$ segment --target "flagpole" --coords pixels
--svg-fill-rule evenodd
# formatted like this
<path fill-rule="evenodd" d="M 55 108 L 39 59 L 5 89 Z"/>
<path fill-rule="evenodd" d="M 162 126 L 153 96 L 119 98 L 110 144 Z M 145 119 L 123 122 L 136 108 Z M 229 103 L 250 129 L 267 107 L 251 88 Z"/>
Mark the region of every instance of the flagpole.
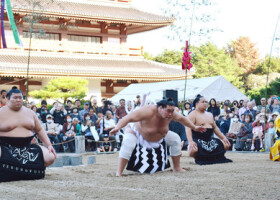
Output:
<path fill-rule="evenodd" d="M 265 96 L 265 120 L 264 118 L 265 122 L 265 125 L 264 128 L 266 132 L 266 128 L 267 118 L 266 116 L 267 112 L 267 90 L 268 86 L 269 72 L 271 60 L 272 52 L 275 38 L 276 34 L 279 21 L 280 17 L 280 14 L 279 14 L 275 28 L 274 34 L 272 40 L 271 48 L 270 51 L 269 60 L 267 68 L 267 77 L 266 81 Z"/>
<path fill-rule="evenodd" d="M 192 29 L 194 15 L 195 7 L 195 1 L 193 5 L 193 10 L 191 19 L 191 23 L 189 37 L 189 45 L 187 45 L 187 52 L 189 52 L 189 47 L 191 39 Z M 186 67 L 185 72 L 185 80 L 184 95 L 183 108 L 184 110 L 184 107 L 186 99 L 186 93 L 187 81 L 188 67 Z"/>
<path fill-rule="evenodd" d="M 29 45 L 28 58 L 27 69 L 26 84 L 26 106 L 28 102 L 28 94 L 29 78 L 29 74 L 30 62 L 31 46 L 32 37 L 34 22 L 34 1 L 32 1 L 32 9 L 31 22 L 30 22 L 31 24 L 29 34 L 30 34 L 29 37 Z"/>

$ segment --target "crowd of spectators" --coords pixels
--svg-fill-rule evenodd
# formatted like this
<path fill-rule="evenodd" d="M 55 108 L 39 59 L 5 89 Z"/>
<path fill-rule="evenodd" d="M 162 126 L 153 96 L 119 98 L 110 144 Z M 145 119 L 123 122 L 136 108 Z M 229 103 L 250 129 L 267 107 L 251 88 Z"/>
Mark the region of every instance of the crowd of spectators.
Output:
<path fill-rule="evenodd" d="M 278 139 L 280 135 L 275 131 L 275 127 L 274 123 L 276 119 L 279 115 L 280 110 L 279 101 L 280 98 L 276 96 L 273 96 L 268 99 L 266 104 L 266 98 L 262 98 L 258 104 L 253 100 L 245 99 L 243 100 L 230 102 L 229 100 L 222 102 L 217 102 L 214 98 L 210 99 L 208 106 L 207 112 L 212 113 L 216 124 L 224 135 L 228 138 L 232 145 L 231 150 L 244 151 L 269 151 L 274 143 L 275 139 Z M 186 102 L 181 112 L 186 116 L 193 110 L 191 102 Z"/>
<path fill-rule="evenodd" d="M 47 104 L 47 100 L 42 100 L 39 106 L 29 103 L 25 106 L 35 112 L 54 146 L 57 152 L 75 151 L 75 136 L 85 135 L 85 145 L 87 151 L 109 152 L 119 150 L 122 140 L 123 130 L 119 131 L 115 136 L 110 136 L 109 133 L 116 125 L 119 120 L 138 107 L 143 105 L 141 98 L 138 94 L 135 101 L 127 101 L 121 98 L 118 105 L 114 105 L 104 98 L 101 102 L 103 104 L 99 107 L 96 99 L 89 101 L 85 101 L 82 106 L 81 100 L 78 99 L 74 101 L 68 100 L 65 105 L 59 102 L 54 102 L 51 106 Z M 263 97 L 260 102 L 250 101 L 246 99 L 238 101 L 229 101 L 219 102 L 212 98 L 209 102 L 207 112 L 212 113 L 215 122 L 223 134 L 228 138 L 232 145 L 232 150 L 243 151 L 269 151 L 269 149 L 274 143 L 275 139 L 279 138 L 279 133 L 276 133 L 274 126 L 274 121 L 280 114 L 279 97 L 273 96 L 266 101 Z M 175 132 L 180 136 L 182 143 L 182 149 L 187 149 L 188 142 L 186 136 L 185 127 L 178 122 L 172 121 L 169 126 L 170 130 Z M 176 108 L 176 112 L 179 112 L 186 117 L 194 108 L 191 102 L 184 102 L 181 109 Z M 2 89 L 0 97 L 1 107 L 6 105 L 6 91 Z"/>

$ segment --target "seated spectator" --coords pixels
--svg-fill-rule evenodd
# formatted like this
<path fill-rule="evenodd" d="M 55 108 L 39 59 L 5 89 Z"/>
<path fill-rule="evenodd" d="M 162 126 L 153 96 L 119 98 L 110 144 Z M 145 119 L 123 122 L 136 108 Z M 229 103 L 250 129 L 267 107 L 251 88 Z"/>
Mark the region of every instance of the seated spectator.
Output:
<path fill-rule="evenodd" d="M 53 116 L 49 114 L 46 117 L 46 123 L 43 124 L 43 127 L 47 134 L 50 140 L 53 144 L 53 145 L 57 153 L 59 149 L 59 146 L 55 144 L 58 144 L 59 143 L 59 139 L 58 137 L 60 132 L 58 126 L 53 121 Z"/>
<path fill-rule="evenodd" d="M 73 124 L 71 115 L 67 115 L 66 120 L 67 122 L 63 124 L 63 132 L 64 136 L 63 137 L 63 141 L 67 142 L 69 148 L 71 153 L 75 152 L 75 137 L 77 132 L 76 125 Z"/>
<path fill-rule="evenodd" d="M 92 103 L 92 107 L 96 115 L 98 113 L 98 109 L 97 100 L 95 99 L 93 99 Z"/>
<path fill-rule="evenodd" d="M 78 110 L 78 112 L 83 109 L 81 107 L 81 102 L 78 98 L 76 101 L 75 99 L 75 106 Z"/>
<path fill-rule="evenodd" d="M 46 116 L 51 113 L 47 110 L 47 106 L 46 105 L 42 105 L 40 111 L 41 112 L 38 112 L 43 123 L 46 123 Z"/>
<path fill-rule="evenodd" d="M 243 100 L 245 101 L 241 100 L 239 102 L 239 107 L 240 105 L 239 112 L 239 117 L 241 121 L 241 115 L 245 113 L 248 109 L 248 104 L 249 100 L 247 99 Z"/>
<path fill-rule="evenodd" d="M 234 100 L 232 103 L 232 107 L 230 108 L 233 113 L 234 111 L 234 114 L 239 114 L 239 105 L 238 101 Z"/>
<path fill-rule="evenodd" d="M 100 152 L 112 152 L 112 149 L 113 147 L 111 142 L 109 142 L 109 134 L 108 136 L 107 134 L 103 136 L 104 141 L 102 142 L 100 148 L 99 147 L 97 151 Z"/>
<path fill-rule="evenodd" d="M 113 118 L 112 112 L 108 110 L 106 113 L 106 114 L 101 123 L 102 124 L 102 128 L 100 130 L 101 140 L 103 140 L 103 135 L 109 135 L 109 133 L 116 125 L 116 124 Z M 113 143 L 113 147 L 117 146 L 115 144 L 115 138 L 116 140 L 115 136 L 110 136 L 110 140 L 114 141 Z"/>
<path fill-rule="evenodd" d="M 183 115 L 187 117 L 188 115 L 191 111 L 191 103 L 189 102 L 185 102 L 183 111 L 182 112 Z"/>
<path fill-rule="evenodd" d="M 272 113 L 277 112 L 279 113 L 280 112 L 279 99 L 276 97 L 272 97 L 271 106 L 270 104 L 269 108 Z"/>
<path fill-rule="evenodd" d="M 252 138 L 252 128 L 253 130 L 252 123 L 252 116 L 250 115 L 244 115 L 245 119 L 243 123 L 241 123 L 241 126 L 238 134 L 237 135 L 235 148 L 237 151 L 241 151 L 244 150 L 245 146 L 245 142 L 250 138 Z"/>
<path fill-rule="evenodd" d="M 110 107 L 111 109 L 114 121 L 117 123 L 116 112 L 116 106 L 115 105 L 111 105 Z"/>
<path fill-rule="evenodd" d="M 76 126 L 77 134 L 75 135 L 79 136 L 77 135 L 82 135 L 81 126 L 79 122 L 78 118 L 73 118 L 73 125 Z"/>
<path fill-rule="evenodd" d="M 41 113 L 41 109 L 42 107 L 46 107 L 47 109 L 47 101 L 46 100 L 42 100 L 41 103 L 41 107 L 39 108 L 37 108 L 37 112 L 40 113 Z"/>
<path fill-rule="evenodd" d="M 64 124 L 65 120 L 65 116 L 67 113 L 65 110 L 63 105 L 57 102 L 56 103 L 55 101 L 54 106 L 50 111 L 50 114 L 52 114 L 54 118 L 54 123 L 56 123 L 62 125 Z"/>
<path fill-rule="evenodd" d="M 254 144 L 254 147 L 253 145 L 254 149 L 255 150 L 259 150 L 263 148 L 263 145 L 261 146 L 262 141 L 263 137 L 264 131 L 268 130 L 269 126 L 269 122 L 268 121 L 265 125 L 265 121 L 267 121 L 267 120 L 264 115 L 264 114 L 260 113 L 262 114 L 260 114 L 256 116 L 256 120 L 253 122 L 252 127 L 254 128 L 256 126 L 261 126 L 261 128 L 255 129 L 255 133 L 259 132 L 256 130 L 261 129 L 262 129 L 262 133 L 260 133 L 261 137 L 262 138 L 258 138 L 260 139 L 256 141 L 254 139 L 254 143 L 253 142 L 253 139 L 252 142 Z M 259 137 L 259 135 L 255 135 L 255 138 L 258 137 Z"/>
<path fill-rule="evenodd" d="M 95 113 L 93 108 L 90 108 L 89 110 L 90 120 L 95 124 L 98 119 L 97 115 Z"/>
<path fill-rule="evenodd" d="M 269 128 L 266 133 L 265 136 L 265 151 L 270 151 L 270 149 L 273 145 L 274 144 L 273 139 L 276 138 L 276 131 L 274 126 L 274 122 L 272 119 L 269 123 Z"/>
<path fill-rule="evenodd" d="M 228 102 L 224 102 L 223 108 L 220 110 L 220 113 L 225 113 L 229 111 L 230 111 L 230 104 Z"/>
<path fill-rule="evenodd" d="M 261 113 L 264 108 L 265 110 L 265 103 L 266 99 L 265 98 L 261 98 L 261 102 L 260 100 L 261 104 L 257 106 L 257 110 Z M 266 112 L 268 112 L 266 113 L 270 112 L 269 108 L 267 108 Z"/>
<path fill-rule="evenodd" d="M 247 106 L 248 104 L 248 109 L 244 112 L 245 116 L 246 114 L 250 114 L 252 116 L 253 122 L 255 120 L 256 114 L 256 110 L 253 109 L 253 103 L 252 102 L 248 102 Z"/>
<path fill-rule="evenodd" d="M 65 105 L 65 109 L 67 113 L 68 114 L 69 114 L 73 111 L 72 110 L 73 105 L 71 100 L 67 100 L 67 104 Z"/>
<path fill-rule="evenodd" d="M 89 113 L 90 103 L 89 102 L 85 102 L 84 105 L 84 109 L 80 110 L 79 113 L 81 121 L 81 123 L 83 123 L 84 117 L 85 114 L 88 113 Z"/>
<path fill-rule="evenodd" d="M 98 118 L 95 124 L 96 129 L 100 136 L 101 133 L 102 135 L 101 129 L 103 132 L 103 120 L 104 116 L 102 112 L 99 112 L 97 115 Z"/>
<path fill-rule="evenodd" d="M 227 134 L 226 135 L 227 137 L 232 139 L 236 139 L 237 135 L 239 132 L 241 127 L 241 123 L 239 121 L 239 117 L 240 116 L 236 115 L 231 119 L 229 130 Z"/>
<path fill-rule="evenodd" d="M 245 114 L 242 114 L 241 117 L 240 121 L 241 123 L 245 123 Z"/>
<path fill-rule="evenodd" d="M 81 127 L 82 129 L 82 134 L 85 135 L 86 141 L 85 139 L 86 150 L 89 151 L 95 151 L 97 146 L 96 143 L 96 141 L 99 141 L 99 137 L 97 132 L 95 128 L 95 124 L 90 118 L 90 114 L 85 112 L 83 122 Z"/>
<path fill-rule="evenodd" d="M 0 107 L 2 107 L 6 105 L 7 101 L 6 94 L 7 96 L 7 91 L 5 90 L 1 90 L 0 100 L 0 104 L 1 106 Z"/>
<path fill-rule="evenodd" d="M 36 105 L 32 105 L 31 108 L 31 110 L 33 110 L 41 121 L 42 121 L 41 118 L 40 114 L 38 112 L 37 114 L 37 109 Z"/>
<path fill-rule="evenodd" d="M 225 136 L 227 132 L 228 134 L 229 126 L 230 126 L 230 122 L 231 118 L 229 117 L 230 111 L 225 112 L 227 113 L 221 113 L 220 116 L 217 116 L 217 120 L 218 119 L 216 123 L 217 123 L 217 125 L 222 133 L 223 133 Z"/>
<path fill-rule="evenodd" d="M 272 113 L 271 117 L 272 115 L 272 120 L 277 120 L 275 119 L 279 116 L 279 112 L 276 112 Z"/>
<path fill-rule="evenodd" d="M 257 118 L 256 124 L 253 128 L 253 136 L 251 149 L 252 151 L 255 150 L 255 145 L 254 147 L 255 139 L 258 137 L 260 141 L 260 146 L 261 150 L 263 147 L 263 143 L 262 139 L 263 133 L 263 129 L 262 125 L 258 119 Z"/>
<path fill-rule="evenodd" d="M 105 117 L 103 119 L 103 124 L 102 122 L 103 128 L 102 134 L 106 134 L 109 135 L 109 133 L 116 125 L 116 124 L 113 118 L 112 112 L 108 110 L 106 113 Z"/>
<path fill-rule="evenodd" d="M 217 105 L 216 101 L 213 97 L 209 102 L 209 107 L 207 108 L 207 112 L 213 113 L 212 114 L 214 118 L 215 118 L 215 117 L 220 115 L 220 109 Z"/>
<path fill-rule="evenodd" d="M 81 122 L 81 120 L 80 116 L 78 112 L 78 108 L 74 107 L 73 106 L 72 111 L 70 115 L 73 117 L 71 118 L 76 118 L 80 121 L 78 122 Z"/>

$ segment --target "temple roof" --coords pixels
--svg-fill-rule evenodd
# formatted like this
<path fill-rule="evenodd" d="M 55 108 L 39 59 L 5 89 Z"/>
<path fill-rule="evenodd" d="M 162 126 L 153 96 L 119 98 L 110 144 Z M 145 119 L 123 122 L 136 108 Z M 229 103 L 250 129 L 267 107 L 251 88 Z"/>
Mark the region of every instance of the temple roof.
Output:
<path fill-rule="evenodd" d="M 147 60 L 142 57 L 138 58 L 122 56 L 101 56 L 77 54 L 35 52 L 31 52 L 29 71 L 29 77 L 60 77 L 65 76 L 86 78 L 93 79 L 127 80 L 161 81 L 172 80 L 177 80 L 184 79 L 185 75 L 184 71 L 180 69 L 180 66 L 169 65 Z M 4 49 L 6 50 L 0 50 L 0 76 L 21 77 L 26 77 L 27 72 L 28 52 L 22 51 L 10 50 Z"/>
<path fill-rule="evenodd" d="M 39 6 L 35 6 L 34 11 L 48 17 L 71 19 L 92 21 L 99 22 L 116 23 L 127 24 L 128 28 L 127 32 L 130 34 L 154 29 L 170 25 L 174 22 L 174 18 L 163 16 L 142 11 L 135 8 L 130 4 L 124 5 L 116 3 L 107 4 L 103 2 L 96 1 L 88 2 L 75 2 L 68 0 L 37 0 Z M 12 6 L 14 13 L 19 14 L 30 14 L 32 11 L 32 6 L 25 0 L 12 0 Z M 136 26 L 146 26 L 140 28 Z M 133 25 L 135 27 L 128 27 Z"/>

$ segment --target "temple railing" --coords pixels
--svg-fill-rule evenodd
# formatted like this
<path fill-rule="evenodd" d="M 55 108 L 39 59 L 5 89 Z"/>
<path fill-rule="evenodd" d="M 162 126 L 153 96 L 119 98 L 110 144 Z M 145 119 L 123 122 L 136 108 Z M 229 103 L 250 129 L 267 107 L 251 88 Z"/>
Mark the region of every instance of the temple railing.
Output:
<path fill-rule="evenodd" d="M 36 39 L 32 39 L 30 51 L 52 52 L 67 53 L 89 54 L 102 55 L 107 55 L 130 56 L 144 56 L 143 47 L 139 47 L 131 46 L 127 44 L 119 44 L 103 43 L 105 44 L 93 43 L 78 42 L 68 41 L 53 41 Z M 29 40 L 24 38 L 23 43 L 23 48 L 11 42 L 8 43 L 8 49 L 15 49 L 23 51 L 29 50 Z"/>

